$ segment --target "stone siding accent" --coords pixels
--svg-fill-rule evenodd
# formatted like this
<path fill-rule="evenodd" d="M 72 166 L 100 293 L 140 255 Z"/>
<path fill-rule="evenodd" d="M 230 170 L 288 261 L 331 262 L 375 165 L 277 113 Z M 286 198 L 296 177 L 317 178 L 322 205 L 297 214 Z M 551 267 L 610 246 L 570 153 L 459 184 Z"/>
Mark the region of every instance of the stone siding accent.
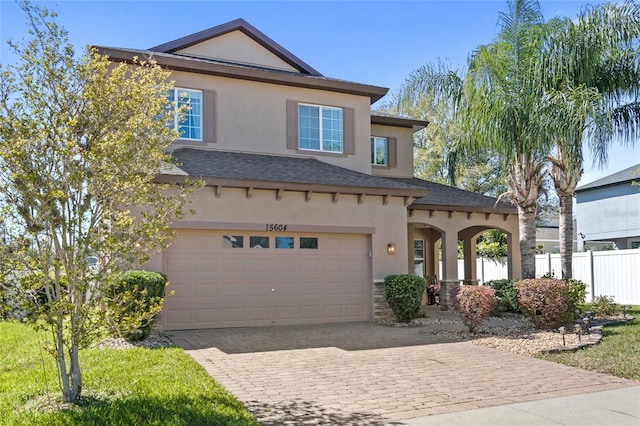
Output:
<path fill-rule="evenodd" d="M 385 284 L 383 280 L 376 280 L 373 284 L 373 318 L 374 322 L 382 321 L 387 320 L 394 320 L 395 317 L 385 298 Z"/>

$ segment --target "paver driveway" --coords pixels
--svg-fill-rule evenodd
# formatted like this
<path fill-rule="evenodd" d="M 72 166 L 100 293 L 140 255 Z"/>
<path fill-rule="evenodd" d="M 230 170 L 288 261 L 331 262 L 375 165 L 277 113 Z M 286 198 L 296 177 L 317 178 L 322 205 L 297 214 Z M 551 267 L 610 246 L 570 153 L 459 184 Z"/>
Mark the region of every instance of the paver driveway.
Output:
<path fill-rule="evenodd" d="M 475 345 L 469 342 L 448 342 L 443 338 L 424 333 L 424 328 L 397 328 L 369 323 L 183 331 L 167 333 L 173 342 L 181 346 L 215 378 L 247 406 L 263 424 L 338 424 L 343 425 L 382 424 L 402 424 L 402 419 L 605 390 L 637 385 L 631 381 Z"/>

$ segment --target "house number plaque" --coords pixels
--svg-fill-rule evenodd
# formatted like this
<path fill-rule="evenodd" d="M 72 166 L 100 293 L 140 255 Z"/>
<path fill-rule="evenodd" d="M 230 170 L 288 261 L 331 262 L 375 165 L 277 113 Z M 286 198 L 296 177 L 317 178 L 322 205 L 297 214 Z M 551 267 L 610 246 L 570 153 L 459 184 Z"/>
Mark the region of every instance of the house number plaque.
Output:
<path fill-rule="evenodd" d="M 266 224 L 265 226 L 265 230 L 268 231 L 278 231 L 280 232 L 287 231 L 287 229 L 288 225 L 284 224 Z"/>

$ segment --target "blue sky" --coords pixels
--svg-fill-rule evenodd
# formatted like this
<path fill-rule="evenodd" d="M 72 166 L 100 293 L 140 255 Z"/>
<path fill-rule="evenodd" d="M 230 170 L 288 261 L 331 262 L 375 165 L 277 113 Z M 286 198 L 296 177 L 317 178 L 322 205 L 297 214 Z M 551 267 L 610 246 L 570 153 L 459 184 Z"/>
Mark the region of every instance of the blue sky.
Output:
<path fill-rule="evenodd" d="M 243 18 L 326 76 L 341 79 L 397 89 L 408 74 L 425 63 L 445 59 L 455 66 L 463 66 L 469 53 L 480 44 L 489 42 L 495 37 L 498 12 L 506 10 L 507 1 L 206 1 L 80 1 L 58 0 L 54 1 L 32 1 L 59 12 L 58 20 L 69 32 L 71 40 L 78 48 L 89 44 L 116 47 L 147 48 L 239 18 Z M 0 63 L 5 64 L 16 60 L 7 47 L 7 40 L 19 40 L 27 36 L 24 15 L 13 0 L 0 0 Z M 640 142 L 632 149 L 616 145 L 611 151 L 608 165 L 603 169 L 591 167 L 591 158 L 587 157 L 583 184 L 628 167 L 640 163 Z M 562 16 L 574 17 L 584 5 L 600 3 L 596 1 L 541 1 L 545 17 Z"/>

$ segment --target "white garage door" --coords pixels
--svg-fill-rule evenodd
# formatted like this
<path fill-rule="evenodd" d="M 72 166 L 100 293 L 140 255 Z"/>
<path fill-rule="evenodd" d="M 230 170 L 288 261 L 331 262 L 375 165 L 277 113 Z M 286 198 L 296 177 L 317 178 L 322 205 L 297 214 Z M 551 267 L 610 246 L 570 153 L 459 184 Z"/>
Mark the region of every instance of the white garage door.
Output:
<path fill-rule="evenodd" d="M 179 232 L 176 240 L 163 255 L 164 271 L 168 276 L 173 295 L 166 298 L 160 321 L 166 330 L 233 327 L 265 325 L 368 321 L 371 303 L 369 276 L 370 265 L 368 236 L 356 234 L 308 234 L 247 231 L 213 231 L 190 230 Z"/>

